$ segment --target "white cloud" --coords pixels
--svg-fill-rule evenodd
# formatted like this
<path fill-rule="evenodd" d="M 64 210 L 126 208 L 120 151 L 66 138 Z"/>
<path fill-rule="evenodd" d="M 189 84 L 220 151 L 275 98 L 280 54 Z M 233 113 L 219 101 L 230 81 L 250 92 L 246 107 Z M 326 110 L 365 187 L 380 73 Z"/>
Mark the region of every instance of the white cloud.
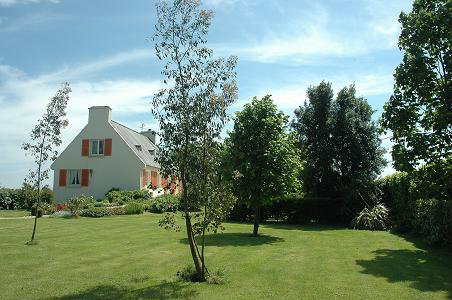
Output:
<path fill-rule="evenodd" d="M 0 22 L 1 27 L 0 28 L 0 32 L 15 32 L 20 30 L 31 29 L 36 29 L 38 24 L 39 25 L 50 22 L 64 20 L 68 18 L 67 15 L 51 13 L 34 13 L 19 17 L 15 19 L 4 19 L 3 22 Z"/>
<path fill-rule="evenodd" d="M 61 2 L 58 0 L 0 0 L 0 6 L 11 6 L 19 4 L 40 3 L 38 2 L 48 2 L 56 4 Z"/>
<path fill-rule="evenodd" d="M 365 16 L 348 15 L 345 10 L 341 16 L 333 15 L 329 8 L 315 2 L 304 4 L 302 9 L 295 9 L 289 13 L 287 8 L 282 8 L 281 12 L 286 18 L 282 26 L 275 21 L 272 26 L 268 27 L 265 33 L 259 36 L 250 36 L 250 43 L 232 45 L 218 44 L 213 46 L 220 55 L 233 53 L 246 60 L 268 63 L 287 60 L 292 63 L 315 64 L 325 58 L 350 57 L 366 54 L 377 51 L 396 48 L 399 31 L 398 15 L 402 9 L 408 10 L 411 0 L 393 1 L 389 6 L 387 1 L 371 0 L 364 1 Z"/>

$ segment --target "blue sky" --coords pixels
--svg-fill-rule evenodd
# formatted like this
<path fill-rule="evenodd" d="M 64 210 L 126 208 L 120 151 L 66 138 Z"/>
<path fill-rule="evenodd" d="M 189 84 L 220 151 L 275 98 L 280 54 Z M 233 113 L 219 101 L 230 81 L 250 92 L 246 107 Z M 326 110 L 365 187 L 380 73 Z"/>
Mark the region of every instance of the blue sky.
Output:
<path fill-rule="evenodd" d="M 89 105 L 111 105 L 114 119 L 137 130 L 143 121 L 148 128 L 157 128 L 150 112 L 150 97 L 161 85 L 160 65 L 153 52 L 152 43 L 146 39 L 152 35 L 155 21 L 154 1 L 74 0 L 0 0 L 0 150 L 0 186 L 19 187 L 33 162 L 20 149 L 21 143 L 26 140 L 32 127 L 43 112 L 44 106 L 63 81 L 70 81 L 73 91 L 68 108 L 69 127 L 63 131 L 63 149 L 87 123 Z M 394 68 L 401 62 L 402 54 L 396 45 L 400 29 L 397 19 L 401 11 L 410 11 L 412 0 L 332 0 L 326 1 L 296 0 L 207 0 L 202 3 L 216 13 L 209 35 L 209 44 L 219 56 L 235 55 L 239 56 L 238 75 L 239 99 L 230 111 L 237 111 L 254 96 L 272 95 L 279 108 L 289 115 L 293 115 L 293 110 L 305 101 L 305 91 L 309 85 L 315 85 L 324 80 L 332 82 L 335 92 L 347 85 L 355 83 L 359 95 L 364 96 L 376 111 L 375 120 L 380 116 L 384 104 L 392 92 Z M 390 165 L 384 173 L 393 172 Z M 389 148 L 389 143 L 385 140 L 384 146 Z"/>

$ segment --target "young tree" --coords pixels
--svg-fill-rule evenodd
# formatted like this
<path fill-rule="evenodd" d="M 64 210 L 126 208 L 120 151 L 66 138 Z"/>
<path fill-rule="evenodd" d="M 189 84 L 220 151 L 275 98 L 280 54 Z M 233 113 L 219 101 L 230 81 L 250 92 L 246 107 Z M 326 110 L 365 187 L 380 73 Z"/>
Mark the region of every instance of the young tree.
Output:
<path fill-rule="evenodd" d="M 42 117 L 35 126 L 30 134 L 31 142 L 26 142 L 22 144 L 22 149 L 28 152 L 34 159 L 36 165 L 36 169 L 31 169 L 27 179 L 28 183 L 37 189 L 37 198 L 34 206 L 36 214 L 30 243 L 34 241 L 37 225 L 38 213 L 41 203 L 41 187 L 44 180 L 48 179 L 49 171 L 47 163 L 57 158 L 58 152 L 55 148 L 61 145 L 61 130 L 68 125 L 68 121 L 65 117 L 67 104 L 71 90 L 68 83 L 64 83 L 63 85 L 51 99 L 47 106 L 46 110 Z"/>
<path fill-rule="evenodd" d="M 415 0 L 411 13 L 401 13 L 399 19 L 402 29 L 399 39 L 399 47 L 404 53 L 403 62 L 396 68 L 394 76 L 395 80 L 394 92 L 384 107 L 382 118 L 382 126 L 385 130 L 393 132 L 391 140 L 395 143 L 392 150 L 394 165 L 397 170 L 406 171 L 411 170 L 422 162 L 437 162 L 442 159 L 452 157 L 452 11 L 452 0 Z"/>
<path fill-rule="evenodd" d="M 204 235 L 206 230 L 218 228 L 227 208 L 218 200 L 223 196 L 228 199 L 228 187 L 219 182 L 215 169 L 218 154 L 216 148 L 216 143 L 227 119 L 227 108 L 237 99 L 237 89 L 234 79 L 236 75 L 234 70 L 237 62 L 236 56 L 226 60 L 221 58 L 212 59 L 212 50 L 206 47 L 207 36 L 213 13 L 202 9 L 198 0 L 176 0 L 171 3 L 167 1 L 158 1 L 156 5 L 157 13 L 157 21 L 153 38 L 157 57 L 164 62 L 162 73 L 167 88 L 160 90 L 153 98 L 153 113 L 160 126 L 161 143 L 158 158 L 162 173 L 167 176 L 178 176 L 182 184 L 182 204 L 188 243 L 199 280 L 204 280 L 206 272 L 204 253 Z M 202 237 L 202 248 L 200 252 L 194 235 L 201 232 Z M 192 224 L 193 217 L 199 221 L 199 216 L 190 212 L 203 209 L 201 221 Z M 161 223 L 165 226 L 173 225 L 173 220 L 167 216 Z"/>
<path fill-rule="evenodd" d="M 237 113 L 233 131 L 229 133 L 227 141 L 227 161 L 231 164 L 229 168 L 234 172 L 233 180 L 234 192 L 239 199 L 246 202 L 249 206 L 254 208 L 254 222 L 253 235 L 258 236 L 261 206 L 276 196 L 298 191 L 300 189 L 299 174 L 301 166 L 299 159 L 299 154 L 292 138 L 286 131 L 286 125 L 288 121 L 288 117 L 279 111 L 269 95 L 261 99 L 253 98 L 252 102 L 245 105 L 243 111 Z"/>

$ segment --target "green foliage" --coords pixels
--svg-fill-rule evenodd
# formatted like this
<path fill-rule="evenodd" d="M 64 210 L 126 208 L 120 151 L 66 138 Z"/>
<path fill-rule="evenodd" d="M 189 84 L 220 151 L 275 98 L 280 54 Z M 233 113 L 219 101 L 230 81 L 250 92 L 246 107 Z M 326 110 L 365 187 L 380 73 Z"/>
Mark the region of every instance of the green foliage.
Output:
<path fill-rule="evenodd" d="M 0 209 L 26 209 L 30 210 L 36 202 L 37 196 L 37 189 L 32 188 L 30 185 L 25 183 L 20 189 L 0 188 Z M 53 194 L 52 190 L 47 187 L 43 187 L 41 191 L 41 202 L 47 204 L 53 204 Z"/>
<path fill-rule="evenodd" d="M 245 105 L 243 111 L 237 113 L 233 131 L 229 133 L 229 137 L 226 142 L 227 147 L 225 161 L 227 176 L 232 182 L 234 193 L 238 199 L 255 209 L 255 224 L 254 235 L 257 231 L 260 207 L 269 202 L 275 197 L 289 193 L 296 192 L 301 188 L 299 178 L 301 169 L 300 156 L 295 145 L 295 141 L 286 131 L 288 117 L 283 113 L 279 111 L 270 96 L 266 96 L 261 99 L 254 97 L 251 103 Z"/>
<path fill-rule="evenodd" d="M 310 197 L 300 194 L 291 194 L 279 197 L 276 197 L 271 201 L 261 207 L 260 222 L 271 219 L 292 224 L 307 224 L 313 222 L 323 224 L 344 224 L 344 220 L 340 214 L 340 210 L 343 205 L 343 200 L 339 199 L 315 197 Z M 237 221 L 252 221 L 253 210 L 242 203 L 237 203 L 231 213 L 230 219 Z"/>
<path fill-rule="evenodd" d="M 207 283 L 212 284 L 219 285 L 224 284 L 227 282 L 227 278 L 226 274 L 224 270 L 220 268 L 219 268 L 214 271 L 209 273 L 207 277 Z"/>
<path fill-rule="evenodd" d="M 383 154 L 376 125 L 371 119 L 373 111 L 365 99 L 356 97 L 356 91 L 353 85 L 343 88 L 338 94 L 337 98 L 333 101 L 333 91 L 330 83 L 322 82 L 317 86 L 310 87 L 307 92 L 309 101 L 295 111 L 296 119 L 291 123 L 296 133 L 306 157 L 306 165 L 303 175 L 305 191 L 316 196 L 332 197 L 349 192 L 353 189 L 357 189 L 374 180 L 384 165 Z"/>
<path fill-rule="evenodd" d="M 144 211 L 144 206 L 142 203 L 133 201 L 126 204 L 125 209 L 126 214 L 130 215 L 133 214 L 142 214 Z"/>
<path fill-rule="evenodd" d="M 17 193 L 14 189 L 0 188 L 0 209 L 9 210 L 13 210 L 21 208 L 20 205 L 17 195 Z"/>
<path fill-rule="evenodd" d="M 334 100 L 334 94 L 330 83 L 321 82 L 318 86 L 310 86 L 307 91 L 308 100 L 302 106 L 295 110 L 295 119 L 291 125 L 298 139 L 305 161 L 302 177 L 304 191 L 310 196 L 336 198 L 344 198 L 344 206 L 340 211 L 346 218 L 350 218 L 364 207 L 363 199 L 374 198 L 374 181 L 386 163 L 383 158 L 384 150 L 381 146 L 377 125 L 372 119 L 373 110 L 364 98 L 356 96 L 356 91 L 354 85 L 342 89 Z"/>
<path fill-rule="evenodd" d="M 357 229 L 374 230 L 384 230 L 388 229 L 388 222 L 389 224 L 388 215 L 388 210 L 384 204 L 378 203 L 371 207 L 365 207 L 362 211 L 358 213 L 356 217 L 352 223 L 353 228 Z"/>
<path fill-rule="evenodd" d="M 421 167 L 409 173 L 403 173 L 399 172 L 394 175 L 388 176 L 378 181 L 378 185 L 382 193 L 382 202 L 388 206 L 390 211 L 390 218 L 393 228 L 398 231 L 405 232 L 411 231 L 424 236 L 427 241 L 433 243 L 446 244 L 451 242 L 444 234 L 447 227 L 448 207 L 452 201 L 452 188 L 450 182 L 452 182 L 452 167 L 450 160 L 429 164 Z"/>
<path fill-rule="evenodd" d="M 137 190 L 123 191 L 115 189 L 113 189 L 108 192 L 105 194 L 107 200 L 111 203 L 119 204 L 120 205 L 136 200 L 140 201 L 144 199 L 148 199 L 151 197 L 150 196 L 147 190 Z"/>
<path fill-rule="evenodd" d="M 167 194 L 165 195 L 158 196 L 150 200 L 149 209 L 150 212 L 154 213 L 175 212 L 179 210 L 180 208 L 180 196 L 177 195 Z"/>
<path fill-rule="evenodd" d="M 92 217 L 97 218 L 107 216 L 111 215 L 110 214 L 110 212 L 108 208 L 104 207 L 92 207 L 94 208 L 85 209 L 80 212 L 80 216 L 87 217 Z"/>
<path fill-rule="evenodd" d="M 427 241 L 432 244 L 452 245 L 452 201 L 432 199 L 418 199 L 416 202 L 416 207 L 414 231 L 419 234 L 425 236 Z"/>
<path fill-rule="evenodd" d="M 377 185 L 381 191 L 381 202 L 385 204 L 389 208 L 390 214 L 390 221 L 394 230 L 401 232 L 406 232 L 411 230 L 414 217 L 415 205 L 415 199 L 412 194 L 412 188 L 410 188 L 411 183 L 407 173 L 398 172 L 396 173 L 385 177 L 377 181 Z"/>
<path fill-rule="evenodd" d="M 205 212 L 204 225 L 217 223 L 209 221 L 211 215 L 220 215 L 217 210 L 219 202 L 208 195 L 218 195 L 210 191 L 217 171 L 209 165 L 216 165 L 217 153 L 213 151 L 227 119 L 227 110 L 237 98 L 237 87 L 235 83 L 237 58 L 232 56 L 226 60 L 222 58 L 213 58 L 213 51 L 206 47 L 208 31 L 214 12 L 202 9 L 200 1 L 194 0 L 167 2 L 162 0 L 156 2 L 157 18 L 153 38 L 156 54 L 163 66 L 161 73 L 164 77 L 165 87 L 155 94 L 152 101 L 152 112 L 160 127 L 160 143 L 157 158 L 163 176 L 178 176 L 182 184 L 182 200 L 188 240 L 197 274 L 204 279 L 205 272 L 204 259 L 199 257 L 204 255 L 204 243 L 200 255 L 195 251 L 196 243 L 194 239 L 190 215 L 190 211 L 202 207 Z"/>
<path fill-rule="evenodd" d="M 72 215 L 77 216 L 80 214 L 81 209 L 90 207 L 90 204 L 94 204 L 95 200 L 92 196 L 87 196 L 81 195 L 83 196 L 78 196 L 70 198 L 67 202 L 66 204 Z"/>
<path fill-rule="evenodd" d="M 197 282 L 202 281 L 199 276 L 192 264 L 188 265 L 187 265 L 181 270 L 177 271 L 176 275 L 179 280 L 190 282 Z"/>
<path fill-rule="evenodd" d="M 393 95 L 385 105 L 382 117 L 382 125 L 384 129 L 392 132 L 392 140 L 395 144 L 392 150 L 395 169 L 402 171 L 412 170 L 421 163 L 438 161 L 452 156 L 452 141 L 451 137 L 452 119 L 452 4 L 451 0 L 416 0 L 413 4 L 412 12 L 406 13 L 401 13 L 399 19 L 402 29 L 399 39 L 399 47 L 404 53 L 403 62 L 396 68 L 394 76 L 395 82 Z"/>

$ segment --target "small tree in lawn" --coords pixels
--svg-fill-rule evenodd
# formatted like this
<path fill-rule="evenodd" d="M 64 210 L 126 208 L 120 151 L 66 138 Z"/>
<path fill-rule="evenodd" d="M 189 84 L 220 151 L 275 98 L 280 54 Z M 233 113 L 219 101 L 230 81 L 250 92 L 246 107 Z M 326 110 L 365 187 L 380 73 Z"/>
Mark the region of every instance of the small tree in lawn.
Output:
<path fill-rule="evenodd" d="M 253 235 L 258 236 L 261 206 L 275 197 L 292 192 L 297 192 L 300 188 L 299 174 L 301 169 L 300 155 L 295 145 L 295 140 L 286 131 L 288 117 L 277 109 L 270 96 L 266 96 L 261 99 L 254 98 L 251 104 L 246 104 L 243 111 L 237 113 L 233 131 L 229 133 L 229 137 L 227 141 L 227 160 L 232 165 L 228 168 L 233 170 L 232 178 L 235 194 L 241 201 L 245 201 L 249 206 L 254 208 L 254 224 Z"/>
<path fill-rule="evenodd" d="M 37 123 L 30 134 L 31 142 L 26 142 L 22 144 L 22 149 L 28 152 L 34 159 L 36 165 L 36 169 L 31 169 L 26 181 L 37 189 L 37 198 L 34 206 L 36 213 L 31 240 L 32 243 L 35 237 L 38 217 L 38 212 L 41 207 L 41 190 L 42 182 L 49 178 L 49 168 L 47 163 L 56 159 L 58 153 L 55 148 L 61 145 L 61 130 L 68 125 L 68 121 L 65 117 L 67 104 L 71 90 L 68 83 L 64 83 L 63 85 L 51 99 L 47 106 L 46 110 L 42 117 Z"/>
<path fill-rule="evenodd" d="M 182 185 L 181 199 L 188 242 L 196 271 L 197 280 L 205 280 L 206 271 L 204 253 L 204 237 L 206 230 L 219 228 L 221 222 L 233 199 L 230 194 L 228 186 L 220 180 L 217 169 L 220 156 L 217 141 L 227 119 L 226 109 L 237 99 L 237 90 L 234 78 L 237 59 L 233 56 L 226 60 L 220 58 L 212 59 L 212 50 L 205 47 L 208 30 L 213 15 L 211 11 L 202 10 L 198 0 L 175 0 L 174 2 L 162 1 L 156 2 L 157 22 L 153 38 L 157 57 L 164 62 L 162 73 L 167 88 L 160 90 L 153 98 L 153 113 L 160 125 L 161 144 L 157 159 L 160 164 L 162 175 L 171 177 L 175 176 L 179 177 Z M 174 223 L 174 215 L 166 215 L 160 224 L 165 227 L 172 227 Z M 196 233 L 201 235 L 202 245 L 200 252 L 195 237 Z M 201 214 L 191 212 L 202 210 Z"/>

